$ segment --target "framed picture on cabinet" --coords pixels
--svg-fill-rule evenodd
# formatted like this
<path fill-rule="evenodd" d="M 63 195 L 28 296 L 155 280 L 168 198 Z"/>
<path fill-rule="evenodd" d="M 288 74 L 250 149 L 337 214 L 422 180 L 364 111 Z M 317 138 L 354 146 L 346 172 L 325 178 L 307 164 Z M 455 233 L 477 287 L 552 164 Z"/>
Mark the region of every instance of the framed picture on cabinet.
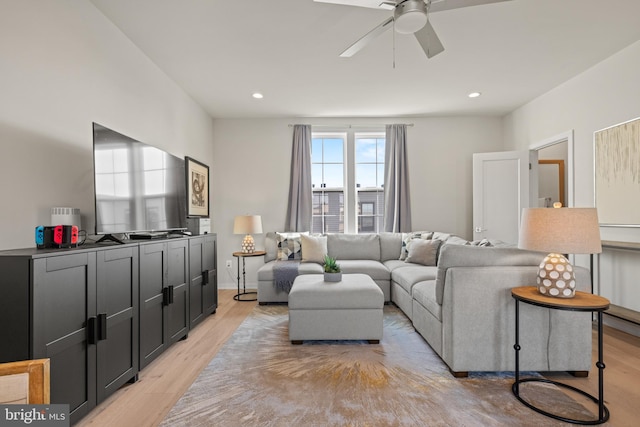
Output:
<path fill-rule="evenodd" d="M 187 188 L 187 217 L 194 217 L 209 218 L 209 167 L 206 165 L 190 157 L 185 157 L 185 164 Z"/>

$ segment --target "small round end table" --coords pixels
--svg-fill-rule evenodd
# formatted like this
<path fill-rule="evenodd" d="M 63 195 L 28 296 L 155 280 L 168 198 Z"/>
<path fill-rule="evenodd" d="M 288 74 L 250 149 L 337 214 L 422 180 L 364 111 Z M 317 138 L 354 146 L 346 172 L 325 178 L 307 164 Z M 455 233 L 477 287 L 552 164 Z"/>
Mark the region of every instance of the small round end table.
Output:
<path fill-rule="evenodd" d="M 237 252 L 232 252 L 234 257 L 238 258 L 237 275 L 237 294 L 233 298 L 237 301 L 256 301 L 258 297 L 254 298 L 242 298 L 243 295 L 257 295 L 256 291 L 246 291 L 246 279 L 245 262 L 245 258 L 251 257 L 264 256 L 266 253 L 266 251 L 255 251 L 251 253 Z M 240 289 L 240 259 L 242 259 L 242 275 L 243 289 L 241 293 Z"/>
<path fill-rule="evenodd" d="M 578 291 L 573 298 L 562 298 L 552 297 L 540 294 L 535 286 L 513 287 L 511 292 L 515 302 L 515 381 L 512 387 L 512 392 L 519 401 L 528 407 L 539 413 L 552 418 L 573 424 L 590 425 L 602 424 L 609 419 L 609 411 L 604 404 L 603 389 L 603 373 L 605 366 L 603 362 L 602 317 L 603 312 L 609 308 L 610 301 L 600 296 Z M 598 323 L 597 327 L 598 341 L 598 360 L 596 364 L 599 374 L 599 394 L 598 399 L 584 391 L 570 385 L 542 378 L 532 378 L 520 379 L 519 360 L 519 306 L 520 302 L 550 309 L 586 312 L 597 312 Z M 548 412 L 536 407 L 522 398 L 519 392 L 519 384 L 526 382 L 536 382 L 534 381 L 548 383 L 574 391 L 588 398 L 598 404 L 598 418 L 594 420 L 579 420 L 567 418 Z"/>

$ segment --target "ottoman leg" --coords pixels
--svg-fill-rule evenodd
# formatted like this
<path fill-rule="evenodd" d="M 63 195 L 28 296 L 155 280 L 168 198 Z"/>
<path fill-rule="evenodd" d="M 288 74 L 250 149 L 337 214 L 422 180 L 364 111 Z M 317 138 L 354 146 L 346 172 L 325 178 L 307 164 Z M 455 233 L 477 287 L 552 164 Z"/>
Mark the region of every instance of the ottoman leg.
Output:
<path fill-rule="evenodd" d="M 380 340 L 368 340 L 368 343 L 371 344 L 379 344 L 380 342 Z"/>
<path fill-rule="evenodd" d="M 292 340 L 291 343 L 293 345 L 299 345 L 303 344 L 303 340 Z"/>

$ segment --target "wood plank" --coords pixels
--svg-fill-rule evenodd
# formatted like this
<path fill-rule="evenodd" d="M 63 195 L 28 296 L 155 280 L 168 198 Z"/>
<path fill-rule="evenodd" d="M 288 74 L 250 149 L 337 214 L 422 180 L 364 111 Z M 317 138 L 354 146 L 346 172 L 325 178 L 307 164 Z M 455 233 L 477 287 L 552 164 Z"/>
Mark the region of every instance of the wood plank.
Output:
<path fill-rule="evenodd" d="M 157 426 L 190 385 L 240 324 L 253 309 L 255 302 L 239 302 L 232 300 L 237 290 L 219 290 L 219 306 L 215 315 L 210 316 L 190 333 L 188 339 L 177 343 L 141 372 L 137 383 L 124 386 L 79 422 L 78 426 Z M 617 426 L 631 426 L 637 423 L 637 406 L 640 401 L 640 338 L 604 326 L 604 358 L 606 366 L 604 377 L 605 383 L 604 393 L 606 404 L 611 412 L 611 424 Z M 597 358 L 597 338 L 594 331 L 593 340 L 593 366 L 588 378 L 575 378 L 565 373 L 554 373 L 546 376 L 575 386 L 597 396 L 598 378 L 595 362 Z"/>
<path fill-rule="evenodd" d="M 191 331 L 187 339 L 177 342 L 139 373 L 139 380 L 134 384 L 127 384 L 110 396 L 77 424 L 79 426 L 157 426 L 177 401 L 185 392 L 255 306 L 257 302 L 239 302 L 232 300 L 237 290 L 219 290 L 219 305 L 215 314 L 209 316 Z"/>
<path fill-rule="evenodd" d="M 541 294 L 536 286 L 525 286 L 521 287 L 512 288 L 511 293 L 518 300 L 531 303 L 545 307 L 569 310 L 597 311 L 606 310 L 610 304 L 609 300 L 601 296 L 579 291 L 575 291 L 575 296 L 571 298 L 554 297 Z"/>
<path fill-rule="evenodd" d="M 603 330 L 603 359 L 605 364 L 604 375 L 604 394 L 605 403 L 611 414 L 609 422 L 616 426 L 632 426 L 637 425 L 637 407 L 640 400 L 640 338 L 604 325 Z M 592 367 L 588 378 L 576 378 L 564 373 L 548 373 L 545 377 L 571 385 L 587 392 L 596 397 L 598 396 L 598 369 L 594 366 L 598 358 L 597 333 L 595 329 L 592 334 L 593 339 L 592 354 Z M 563 391 L 592 410 L 597 410 L 596 405 L 589 401 L 581 400 L 577 394 L 563 389 Z"/>

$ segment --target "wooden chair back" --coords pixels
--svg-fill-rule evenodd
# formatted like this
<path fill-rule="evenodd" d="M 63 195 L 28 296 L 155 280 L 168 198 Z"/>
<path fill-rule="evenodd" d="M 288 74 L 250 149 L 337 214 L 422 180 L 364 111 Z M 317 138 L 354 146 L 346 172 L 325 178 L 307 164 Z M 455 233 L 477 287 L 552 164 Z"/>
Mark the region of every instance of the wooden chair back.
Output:
<path fill-rule="evenodd" d="M 0 403 L 5 404 L 50 404 L 50 359 L 38 359 L 5 363 L 0 363 Z"/>

